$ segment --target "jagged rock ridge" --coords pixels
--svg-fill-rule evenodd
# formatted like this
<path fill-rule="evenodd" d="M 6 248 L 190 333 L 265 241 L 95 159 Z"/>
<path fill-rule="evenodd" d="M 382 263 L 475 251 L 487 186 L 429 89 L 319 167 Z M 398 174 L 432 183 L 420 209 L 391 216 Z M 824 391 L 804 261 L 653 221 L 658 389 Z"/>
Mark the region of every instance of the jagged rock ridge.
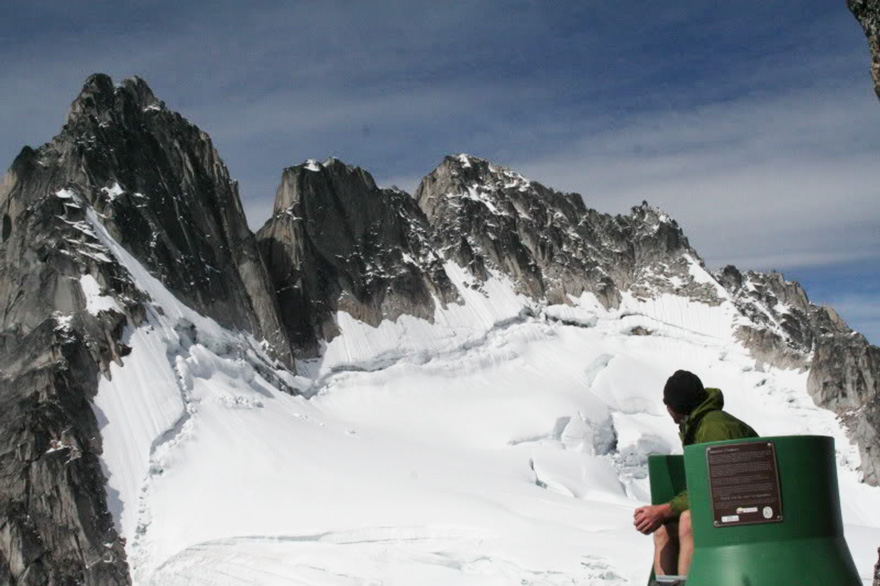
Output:
<path fill-rule="evenodd" d="M 880 0 L 847 0 L 847 6 L 856 17 L 862 27 L 867 38 L 871 59 L 870 71 L 874 84 L 876 94 L 880 99 Z"/>
<path fill-rule="evenodd" d="M 116 88 L 106 75 L 88 78 L 59 136 L 37 150 L 25 146 L 0 185 L 0 337 L 4 350 L 0 360 L 0 446 L 0 580 L 29 585 L 86 583 L 99 586 L 130 583 L 125 552 L 107 508 L 104 477 L 99 459 L 102 449 L 99 425 L 91 405 L 100 376 L 108 376 L 110 362 L 124 362 L 126 329 L 142 324 L 148 311 L 160 311 L 135 285 L 95 232 L 99 224 L 185 303 L 229 328 L 244 330 L 268 341 L 276 357 L 292 365 L 292 356 L 253 233 L 248 230 L 236 189 L 206 134 L 165 108 L 141 79 L 128 79 Z"/>
<path fill-rule="evenodd" d="M 465 154 L 448 158 L 421 182 L 415 196 L 430 221 L 439 250 L 470 269 L 479 278 L 485 278 L 489 266 L 511 277 L 523 293 L 558 304 L 587 291 L 594 294 L 608 306 L 615 306 L 623 291 L 644 299 L 670 292 L 714 305 L 729 297 L 742 317 L 735 334 L 760 362 L 781 368 L 810 368 L 808 389 L 817 404 L 838 413 L 860 449 L 864 478 L 869 484 L 880 485 L 880 362 L 878 352 L 863 336 L 852 331 L 833 309 L 812 305 L 800 284 L 785 281 L 779 273 L 741 272 L 729 266 L 715 274 L 713 283 L 695 277 L 690 269 L 703 263 L 675 222 L 666 214 L 643 203 L 627 216 L 610 216 L 585 207 L 579 195 L 557 193 L 504 168 Z"/>
<path fill-rule="evenodd" d="M 585 293 L 593 293 L 608 307 L 617 307 L 623 290 L 642 297 L 668 292 L 692 297 L 715 305 L 720 302 L 716 285 L 696 280 L 690 273 L 692 265 L 702 263 L 678 226 L 668 215 L 643 203 L 626 216 L 612 216 L 587 209 L 579 195 L 558 193 L 504 168 L 474 157 L 462 155 L 448 157 L 421 182 L 414 199 L 401 191 L 378 189 L 369 173 L 333 159 L 323 164 L 313 161 L 285 170 L 278 189 L 273 216 L 257 235 L 278 295 L 289 335 L 304 352 L 314 354 L 318 340 L 330 340 L 337 332 L 332 316 L 340 310 L 372 325 L 404 314 L 431 319 L 437 302 L 444 304 L 458 298 L 442 266 L 445 259 L 465 267 L 480 284 L 496 273 L 509 277 L 519 292 L 540 302 L 565 303 Z"/>
<path fill-rule="evenodd" d="M 785 368 L 806 368 L 809 364 L 810 354 L 819 334 L 830 331 L 842 332 L 849 331 L 846 325 L 831 308 L 813 306 L 799 283 L 785 281 L 784 276 L 777 272 L 763 273 L 752 271 L 741 273 L 735 266 L 727 266 L 714 275 L 729 293 L 732 301 L 742 315 L 746 318 L 745 323 L 738 328 L 737 335 L 759 361 Z"/>
<path fill-rule="evenodd" d="M 446 157 L 421 183 L 414 196 L 423 214 L 419 214 L 406 194 L 379 190 L 367 173 L 334 160 L 322 165 L 312 162 L 286 170 L 279 189 L 274 216 L 260 232 L 260 241 L 281 300 L 290 335 L 310 344 L 336 335 L 332 314 L 341 309 L 371 324 L 403 314 L 431 317 L 436 297 L 454 300 L 440 259 L 453 261 L 469 270 L 479 284 L 495 274 L 509 277 L 518 291 L 540 303 L 566 303 L 584 293 L 592 293 L 608 307 L 616 307 L 624 293 L 646 300 L 668 292 L 715 306 L 729 299 L 740 313 L 736 335 L 759 362 L 781 368 L 810 369 L 809 390 L 818 404 L 839 414 L 861 451 L 865 482 L 878 484 L 879 452 L 875 350 L 830 308 L 812 305 L 800 284 L 788 282 L 778 273 L 741 272 L 731 265 L 710 276 L 678 225 L 665 213 L 644 203 L 625 216 L 611 216 L 587 208 L 579 195 L 555 192 L 510 170 L 469 155 Z M 388 276 L 405 267 L 409 286 L 390 286 Z M 372 202 L 360 214 L 370 222 L 357 221 L 356 202 Z M 397 218 L 415 230 L 417 237 L 405 233 Z M 369 232 L 363 225 L 384 226 Z M 364 283 L 379 283 L 372 291 Z"/>
<path fill-rule="evenodd" d="M 804 290 L 798 283 L 785 281 L 780 273 L 741 272 L 729 265 L 717 274 L 718 281 L 728 290 L 735 305 L 747 320 L 747 325 L 740 326 L 736 334 L 758 360 L 782 368 L 809 368 L 808 391 L 818 405 L 835 412 L 846 426 L 850 436 L 859 447 L 864 478 L 868 484 L 880 486 L 880 348 L 870 345 L 863 335 L 851 330 L 832 308 L 811 304 Z"/>
<path fill-rule="evenodd" d="M 636 294 L 669 292 L 717 301 L 714 287 L 697 282 L 689 276 L 689 264 L 699 259 L 676 223 L 666 214 L 644 203 L 626 216 L 602 214 L 586 207 L 580 195 L 557 192 L 507 169 L 469 155 L 447 156 L 440 166 L 424 178 L 414 195 L 434 230 L 435 241 L 441 252 L 468 268 L 477 278 L 485 279 L 489 268 L 498 270 L 512 278 L 522 293 L 553 303 L 566 303 L 569 297 L 578 297 L 585 292 L 594 293 L 607 307 L 617 307 L 622 290 Z"/>
<path fill-rule="evenodd" d="M 141 79 L 131 78 L 115 89 L 107 76 L 93 75 L 72 107 L 63 131 L 51 144 L 34 154 L 36 169 L 25 177 L 17 174 L 23 190 L 39 196 L 61 187 L 74 186 L 103 217 L 103 222 L 113 236 L 149 268 L 176 295 L 188 305 L 228 327 L 249 330 L 271 341 L 280 357 L 290 364 L 289 348 L 278 321 L 277 304 L 270 291 L 253 234 L 248 229 L 235 185 L 213 146 L 209 136 L 177 114 L 166 109 Z M 40 168 L 52 170 L 50 174 L 37 172 Z"/>
<path fill-rule="evenodd" d="M 317 350 L 317 341 L 330 339 L 338 333 L 334 320 L 336 311 L 344 311 L 371 325 L 377 325 L 384 319 L 393 320 L 404 314 L 432 320 L 436 300 L 443 303 L 457 298 L 456 291 L 444 272 L 442 258 L 431 248 L 426 219 L 409 195 L 400 191 L 378 188 L 369 173 L 332 159 L 322 164 L 312 161 L 285 170 L 277 193 L 273 216 L 258 233 L 260 245 L 275 286 L 288 334 L 300 349 L 312 356 Z"/>

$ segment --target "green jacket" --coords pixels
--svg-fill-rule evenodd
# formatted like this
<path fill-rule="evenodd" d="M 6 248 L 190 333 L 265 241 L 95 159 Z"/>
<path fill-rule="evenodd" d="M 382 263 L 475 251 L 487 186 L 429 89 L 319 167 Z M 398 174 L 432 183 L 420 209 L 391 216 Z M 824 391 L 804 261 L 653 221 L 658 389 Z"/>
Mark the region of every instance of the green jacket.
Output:
<path fill-rule="evenodd" d="M 680 436 L 683 446 L 716 441 L 758 437 L 757 433 L 750 426 L 722 410 L 724 403 L 722 391 L 714 388 L 707 388 L 708 398 L 695 408 L 680 424 Z M 689 508 L 686 489 L 680 493 L 669 502 L 676 517 Z"/>

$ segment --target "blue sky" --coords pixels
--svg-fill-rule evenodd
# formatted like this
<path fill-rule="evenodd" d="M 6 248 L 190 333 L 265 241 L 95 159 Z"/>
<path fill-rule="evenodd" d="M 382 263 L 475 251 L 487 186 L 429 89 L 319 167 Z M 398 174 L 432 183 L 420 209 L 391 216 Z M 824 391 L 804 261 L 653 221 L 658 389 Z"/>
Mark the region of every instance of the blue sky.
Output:
<path fill-rule="evenodd" d="M 177 2 L 142 0 L 129 6 L 110 1 L 42 2 L 8 0 L 0 4 L 0 100 L 0 162 L 9 165 L 21 146 L 42 144 L 59 131 L 70 103 L 89 74 L 103 71 L 118 80 L 131 75 L 143 76 L 160 99 L 208 132 L 240 186 L 249 221 L 257 229 L 268 217 L 282 168 L 313 158 L 337 157 L 370 170 L 380 183 L 410 189 L 449 153 L 467 152 L 505 165 L 554 188 L 581 193 L 590 207 L 617 214 L 645 200 L 672 213 L 711 268 L 733 263 L 742 269 L 777 270 L 804 284 L 813 302 L 834 305 L 852 326 L 880 344 L 880 106 L 869 83 L 867 43 L 843 0 L 615 1 L 351 2 Z"/>

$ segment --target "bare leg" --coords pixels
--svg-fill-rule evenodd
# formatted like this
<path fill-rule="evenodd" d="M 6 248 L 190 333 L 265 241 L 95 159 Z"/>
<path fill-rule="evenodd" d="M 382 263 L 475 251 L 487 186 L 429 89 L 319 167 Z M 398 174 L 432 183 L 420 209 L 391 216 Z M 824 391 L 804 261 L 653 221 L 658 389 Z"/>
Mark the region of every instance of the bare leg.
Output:
<path fill-rule="evenodd" d="M 693 537 L 690 510 L 683 512 L 679 519 L 678 530 L 679 546 L 678 569 L 678 574 L 684 576 L 688 573 L 694 548 L 694 544 Z"/>
<path fill-rule="evenodd" d="M 674 575 L 677 569 L 679 553 L 678 524 L 675 520 L 662 525 L 653 533 L 655 546 L 654 565 L 655 575 Z"/>

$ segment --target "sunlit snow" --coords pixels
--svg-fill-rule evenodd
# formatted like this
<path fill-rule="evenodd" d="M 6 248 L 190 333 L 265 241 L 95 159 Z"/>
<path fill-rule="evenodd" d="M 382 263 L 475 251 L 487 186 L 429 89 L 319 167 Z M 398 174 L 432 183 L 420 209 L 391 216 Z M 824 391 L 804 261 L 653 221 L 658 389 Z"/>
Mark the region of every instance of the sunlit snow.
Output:
<path fill-rule="evenodd" d="M 707 385 L 723 388 L 729 410 L 766 435 L 821 434 L 836 438 L 843 511 L 849 544 L 866 585 L 880 539 L 880 490 L 858 483 L 858 451 L 849 443 L 832 413 L 816 408 L 805 391 L 807 372 L 761 369 L 733 339 L 735 312 L 728 301 L 714 307 L 669 294 L 643 302 L 626 296 L 619 310 L 606 310 L 589 294 L 567 304 L 545 308 L 513 292 L 512 282 L 498 275 L 478 287 L 462 268 L 447 262 L 446 273 L 458 286 L 463 303 L 438 306 L 432 322 L 404 317 L 375 328 L 338 313 L 341 335 L 325 345 L 322 359 L 300 364 L 301 377 L 286 377 L 305 394 L 296 397 L 275 389 L 253 364 L 264 361 L 252 339 L 227 331 L 183 306 L 109 236 L 91 212 L 95 234 L 154 301 L 147 323 L 127 333 L 132 352 L 101 381 L 94 407 L 101 421 L 110 501 L 126 543 L 135 584 L 171 586 L 189 584 L 320 585 L 644 585 L 651 562 L 651 540 L 632 529 L 632 511 L 648 498 L 645 461 L 649 453 L 681 452 L 677 432 L 660 399 L 664 380 L 679 367 L 697 372 Z M 652 335 L 629 335 L 637 324 Z"/>
<path fill-rule="evenodd" d="M 102 294 L 100 285 L 93 276 L 89 274 L 85 274 L 80 277 L 80 285 L 86 300 L 87 305 L 86 310 L 95 315 L 102 311 L 113 310 L 121 310 L 113 297 Z"/>
<path fill-rule="evenodd" d="M 105 193 L 109 201 L 115 201 L 118 197 L 124 193 L 124 191 L 120 185 L 116 182 L 109 188 L 105 187 L 100 190 Z M 148 107 L 149 110 L 154 107 Z M 156 107 L 154 108 L 157 110 L 160 108 Z"/>

